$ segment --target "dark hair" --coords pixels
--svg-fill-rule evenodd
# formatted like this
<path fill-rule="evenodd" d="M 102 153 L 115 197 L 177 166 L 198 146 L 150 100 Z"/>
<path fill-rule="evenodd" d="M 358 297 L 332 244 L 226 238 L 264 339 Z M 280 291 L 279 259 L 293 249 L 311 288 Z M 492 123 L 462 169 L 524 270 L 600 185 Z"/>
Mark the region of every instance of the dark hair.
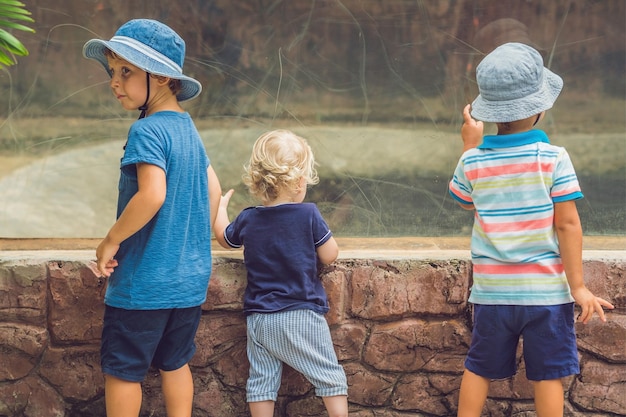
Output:
<path fill-rule="evenodd" d="M 176 96 L 178 95 L 182 88 L 182 85 L 181 80 L 172 78 L 170 78 L 170 81 L 168 85 L 173 94 Z"/>

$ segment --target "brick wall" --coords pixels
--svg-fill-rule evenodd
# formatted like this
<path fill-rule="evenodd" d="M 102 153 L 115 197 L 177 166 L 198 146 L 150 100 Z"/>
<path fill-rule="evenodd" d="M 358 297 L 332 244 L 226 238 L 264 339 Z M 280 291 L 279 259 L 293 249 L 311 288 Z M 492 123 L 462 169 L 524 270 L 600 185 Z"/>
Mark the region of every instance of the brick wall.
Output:
<path fill-rule="evenodd" d="M 329 295 L 331 310 L 327 316 L 338 356 L 348 375 L 350 415 L 356 417 L 448 416 L 455 414 L 464 356 L 470 341 L 471 312 L 466 302 L 471 271 L 468 259 L 453 252 L 429 256 L 416 251 L 413 256 L 344 257 L 322 271 L 322 279 Z M 0 415 L 34 417 L 61 416 L 104 416 L 103 380 L 99 367 L 99 339 L 103 309 L 102 299 L 104 282 L 93 273 L 93 251 L 0 251 Z M 246 279 L 242 260 L 236 257 L 217 257 L 202 321 L 197 336 L 198 350 L 191 363 L 195 384 L 194 416 L 247 416 L 245 393 L 247 370 L 245 325 L 241 301 Z M 626 262 L 621 255 L 613 259 L 585 259 L 586 284 L 598 295 L 613 301 L 619 308 L 608 314 L 608 323 L 602 324 L 596 319 L 585 326 L 577 324 L 582 374 L 565 379 L 567 416 L 621 416 L 626 408 Z M 513 379 L 492 383 L 485 416 L 533 416 L 532 387 L 524 375 L 524 364 L 520 357 L 518 374 Z M 326 416 L 321 400 L 315 397 L 311 385 L 293 370 L 286 367 L 276 409 L 276 416 Z M 158 373 L 154 369 L 145 381 L 142 416 L 164 416 Z"/>

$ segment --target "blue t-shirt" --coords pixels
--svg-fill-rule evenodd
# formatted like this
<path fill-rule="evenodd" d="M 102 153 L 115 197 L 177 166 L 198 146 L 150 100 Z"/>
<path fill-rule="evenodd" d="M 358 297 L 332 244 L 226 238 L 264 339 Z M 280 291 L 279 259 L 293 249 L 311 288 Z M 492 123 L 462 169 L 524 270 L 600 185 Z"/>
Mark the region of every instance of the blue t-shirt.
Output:
<path fill-rule="evenodd" d="M 323 314 L 328 311 L 327 296 L 318 275 L 316 248 L 328 241 L 332 234 L 314 203 L 295 203 L 267 207 L 261 206 L 245 208 L 226 229 L 224 235 L 228 244 L 235 248 L 244 247 L 244 260 L 247 271 L 247 285 L 244 297 L 244 310 L 245 314 L 258 313 L 267 313 L 299 309 L 309 309 Z"/>
<path fill-rule="evenodd" d="M 189 114 L 169 111 L 163 111 L 137 121 L 130 128 L 124 155 L 121 162 L 117 216 L 119 216 L 138 189 L 136 163 L 146 163 L 158 166 L 165 171 L 167 187 L 165 202 L 155 216 L 140 230 L 122 243 L 116 257 L 119 263 L 110 278 L 105 298 L 105 304 L 118 308 L 144 310 L 193 307 L 202 304 L 205 300 L 211 269 L 211 239 L 207 169 L 210 163 L 198 132 Z"/>

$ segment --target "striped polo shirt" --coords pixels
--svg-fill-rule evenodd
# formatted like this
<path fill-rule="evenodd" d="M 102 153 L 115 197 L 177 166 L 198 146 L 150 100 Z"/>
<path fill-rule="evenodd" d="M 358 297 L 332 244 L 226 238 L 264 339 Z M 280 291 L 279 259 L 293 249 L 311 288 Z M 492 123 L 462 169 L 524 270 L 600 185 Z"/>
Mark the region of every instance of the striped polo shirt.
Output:
<path fill-rule="evenodd" d="M 450 194 L 461 204 L 474 204 L 475 214 L 471 245 L 473 268 L 473 283 L 469 301 L 476 304 L 505 305 L 555 305 L 573 302 L 562 263 L 554 223 L 554 204 L 583 197 L 570 157 L 564 148 L 551 145 L 545 132 L 538 129 L 516 134 L 485 136 L 481 145 L 464 153 L 459 161 L 449 187 Z"/>

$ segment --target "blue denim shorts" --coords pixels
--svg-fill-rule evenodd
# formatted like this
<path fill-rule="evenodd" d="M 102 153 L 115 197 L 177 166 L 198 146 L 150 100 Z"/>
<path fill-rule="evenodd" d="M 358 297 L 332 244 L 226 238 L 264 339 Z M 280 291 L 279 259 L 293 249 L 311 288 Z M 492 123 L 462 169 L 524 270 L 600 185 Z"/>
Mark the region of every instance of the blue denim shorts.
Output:
<path fill-rule="evenodd" d="M 343 368 L 338 362 L 328 325 L 323 315 L 308 309 L 302 309 L 273 313 L 255 313 L 247 316 L 247 349 L 250 367 L 247 389 L 247 402 L 276 401 L 282 374 L 282 363 L 285 363 L 302 374 L 313 384 L 317 396 L 325 397 L 330 396 L 347 395 L 347 379 Z"/>
<path fill-rule="evenodd" d="M 466 368 L 477 375 L 491 379 L 501 379 L 513 376 L 516 372 L 516 351 L 521 336 L 523 343 L 523 352 L 527 378 L 533 381 L 550 380 L 580 373 L 574 321 L 574 306 L 572 302 L 564 305 L 544 306 L 480 305 L 474 305 L 474 325 L 471 344 L 465 363 Z"/>
<path fill-rule="evenodd" d="M 101 346 L 101 365 L 103 373 L 131 382 L 141 382 L 145 377 L 151 365 L 163 371 L 172 371 L 178 369 L 190 361 L 196 350 L 196 346 L 194 340 L 201 316 L 201 306 L 181 309 L 145 310 L 129 310 L 106 306 L 105 310 Z"/>

